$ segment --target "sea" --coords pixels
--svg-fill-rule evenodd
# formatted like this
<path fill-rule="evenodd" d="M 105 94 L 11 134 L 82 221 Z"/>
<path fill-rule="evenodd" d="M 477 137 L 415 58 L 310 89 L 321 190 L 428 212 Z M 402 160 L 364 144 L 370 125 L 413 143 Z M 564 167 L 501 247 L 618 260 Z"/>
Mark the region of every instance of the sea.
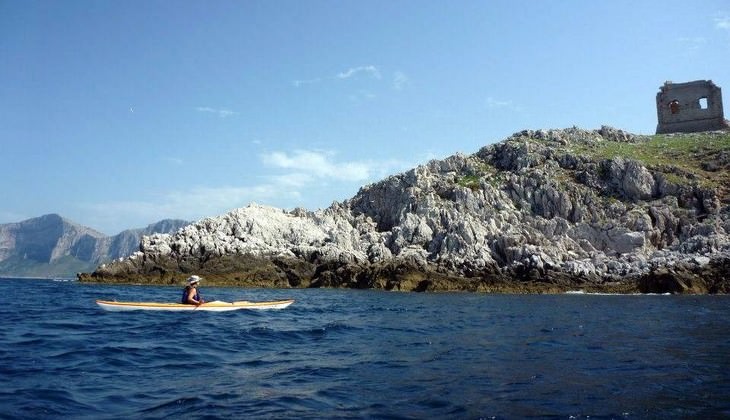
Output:
<path fill-rule="evenodd" d="M 202 418 L 219 419 L 510 419 L 517 418 L 611 419 L 730 418 L 730 296 L 628 295 L 502 295 L 451 293 L 409 293 L 366 290 L 217 288 L 200 286 L 205 300 L 273 300 L 293 297 L 297 302 L 282 310 L 220 312 L 106 312 L 94 303 L 96 299 L 127 301 L 178 301 L 182 290 L 175 287 L 83 284 L 73 281 L 0 279 L 0 418 L 39 419 Z"/>

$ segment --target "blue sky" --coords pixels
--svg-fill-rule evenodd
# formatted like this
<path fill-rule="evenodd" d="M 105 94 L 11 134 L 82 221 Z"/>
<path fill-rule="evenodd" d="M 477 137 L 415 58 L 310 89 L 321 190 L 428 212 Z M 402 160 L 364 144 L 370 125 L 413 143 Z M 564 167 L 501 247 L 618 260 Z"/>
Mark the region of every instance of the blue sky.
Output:
<path fill-rule="evenodd" d="M 191 220 L 218 215 L 253 202 L 284 208 L 304 207 L 314 211 L 353 196 L 361 186 L 434 159 L 458 153 L 471 153 L 523 129 L 579 127 L 592 130 L 606 124 L 637 133 L 653 134 L 656 126 L 655 96 L 663 82 L 709 79 L 730 92 L 730 2 L 723 1 L 390 1 L 0 1 L 0 223 L 15 222 L 53 212 L 111 235 L 170 217 Z M 725 108 L 730 110 L 730 98 L 724 93 Z"/>

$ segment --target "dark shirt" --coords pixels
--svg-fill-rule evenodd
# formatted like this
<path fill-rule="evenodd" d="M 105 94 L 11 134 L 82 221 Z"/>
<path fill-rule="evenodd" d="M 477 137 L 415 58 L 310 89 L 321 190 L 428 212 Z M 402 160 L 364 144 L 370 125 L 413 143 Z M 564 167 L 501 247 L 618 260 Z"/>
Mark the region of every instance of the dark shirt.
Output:
<path fill-rule="evenodd" d="M 189 303 L 188 301 L 188 297 L 189 291 L 191 288 L 190 286 L 186 286 L 183 292 L 182 299 L 181 303 L 185 304 Z M 195 288 L 195 293 L 193 297 L 193 299 L 199 302 L 200 302 L 200 297 L 198 292 Z"/>

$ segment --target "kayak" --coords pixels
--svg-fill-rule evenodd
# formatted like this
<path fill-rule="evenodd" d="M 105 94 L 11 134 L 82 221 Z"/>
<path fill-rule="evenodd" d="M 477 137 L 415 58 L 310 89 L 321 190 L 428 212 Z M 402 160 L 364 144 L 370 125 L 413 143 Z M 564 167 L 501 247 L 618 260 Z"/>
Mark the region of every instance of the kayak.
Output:
<path fill-rule="evenodd" d="M 272 309 L 282 309 L 292 304 L 295 300 L 290 299 L 288 300 L 255 302 L 247 301 L 237 301 L 231 302 L 213 301 L 198 305 L 175 303 L 137 302 L 120 302 L 114 301 L 96 300 L 96 303 L 102 308 L 108 311 L 152 310 L 155 311 L 207 311 L 220 312 L 247 309 L 251 310 Z"/>

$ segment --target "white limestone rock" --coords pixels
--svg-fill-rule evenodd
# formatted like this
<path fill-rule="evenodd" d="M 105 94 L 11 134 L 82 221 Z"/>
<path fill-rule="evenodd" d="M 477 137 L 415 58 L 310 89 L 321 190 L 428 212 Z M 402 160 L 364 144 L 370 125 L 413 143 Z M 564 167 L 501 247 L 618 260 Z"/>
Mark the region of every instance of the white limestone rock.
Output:
<path fill-rule="evenodd" d="M 255 204 L 194 223 L 174 234 L 143 237 L 141 248 L 145 255 L 163 255 L 171 257 L 238 254 L 293 257 L 309 261 L 363 264 L 399 261 L 418 266 L 444 267 L 458 275 L 476 268 L 498 267 L 503 270 L 543 272 L 558 271 L 580 276 L 620 276 L 648 272 L 654 265 L 699 258 L 717 252 L 730 251 L 728 236 L 730 217 L 719 216 L 715 223 L 700 224 L 691 207 L 719 212 L 710 194 L 693 200 L 681 188 L 675 188 L 635 160 L 619 158 L 597 162 L 579 154 L 557 153 L 549 144 L 590 146 L 605 141 L 636 142 L 641 138 L 605 126 L 597 132 L 576 129 L 524 131 L 499 144 L 482 148 L 475 156 L 457 155 L 432 162 L 363 187 L 353 198 L 318 211 L 298 209 L 288 211 Z"/>

